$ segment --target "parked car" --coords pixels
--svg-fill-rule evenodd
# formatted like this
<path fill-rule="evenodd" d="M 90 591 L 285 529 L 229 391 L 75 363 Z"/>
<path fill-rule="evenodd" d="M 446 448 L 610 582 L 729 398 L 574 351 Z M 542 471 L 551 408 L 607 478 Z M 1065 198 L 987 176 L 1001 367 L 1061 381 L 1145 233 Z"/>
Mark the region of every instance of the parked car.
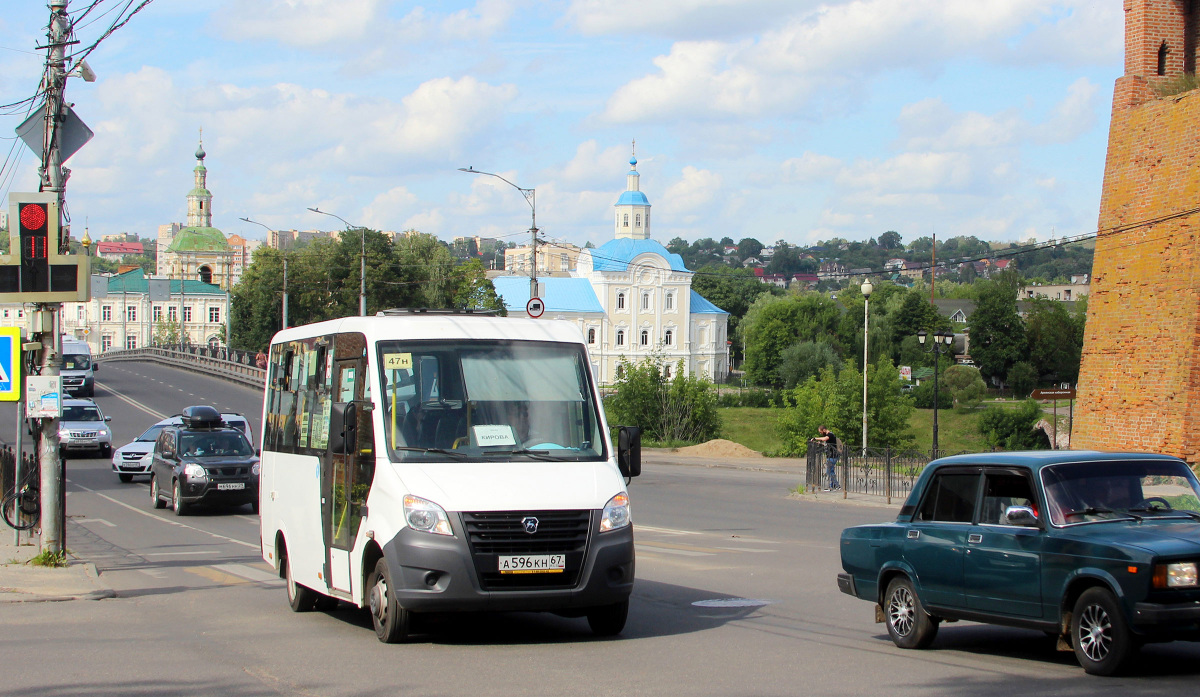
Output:
<path fill-rule="evenodd" d="M 259 506 L 259 457 L 242 431 L 226 425 L 217 411 L 209 406 L 193 406 L 183 410 L 180 425 L 165 425 L 157 436 L 152 454 L 150 489 L 153 507 L 157 509 L 164 508 L 168 496 L 176 515 L 183 515 L 190 506 L 199 504 L 232 505 L 250 504 L 256 514 Z"/>
<path fill-rule="evenodd" d="M 1200 639 L 1200 484 L 1185 461 L 1164 455 L 1067 451 L 963 455 L 936 460 L 923 471 L 895 522 L 847 528 L 841 535 L 841 591 L 876 604 L 876 621 L 884 622 L 894 643 L 901 648 L 925 648 L 932 642 L 941 623 L 967 620 L 1040 630 L 1058 637 L 1058 650 L 1073 651 L 1086 672 L 1099 675 L 1115 674 L 1144 643 Z"/>
<path fill-rule="evenodd" d="M 112 470 L 122 482 L 131 482 L 134 476 L 151 475 L 152 453 L 156 439 L 166 425 L 182 425 L 182 416 L 178 414 L 161 420 L 149 428 L 132 441 L 115 450 L 112 455 Z M 240 413 L 220 413 L 221 418 L 226 425 L 242 431 L 252 443 L 252 431 L 249 421 Z"/>
<path fill-rule="evenodd" d="M 112 440 L 111 431 L 107 425 L 111 418 L 104 415 L 97 404 L 89 399 L 63 399 L 62 412 L 59 423 L 59 434 L 60 450 L 65 453 L 82 452 L 95 453 L 97 457 L 110 457 L 112 452 Z"/>

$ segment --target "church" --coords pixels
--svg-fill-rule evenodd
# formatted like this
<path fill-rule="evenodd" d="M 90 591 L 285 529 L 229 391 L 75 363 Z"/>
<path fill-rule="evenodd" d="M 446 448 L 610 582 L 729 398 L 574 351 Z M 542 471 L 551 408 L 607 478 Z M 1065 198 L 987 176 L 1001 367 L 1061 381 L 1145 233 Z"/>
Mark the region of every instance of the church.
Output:
<path fill-rule="evenodd" d="M 197 280 L 229 292 L 234 282 L 236 254 L 223 233 L 212 226 L 212 194 L 206 187 L 205 152 L 201 141 L 196 153 L 197 165 L 194 169 L 194 188 L 187 194 L 188 211 L 186 227 L 174 223 L 159 227 L 156 271 L 158 276 L 186 280 Z"/>
<path fill-rule="evenodd" d="M 614 238 L 597 248 L 581 250 L 571 277 L 539 277 L 545 308 L 542 318 L 574 321 L 581 329 L 588 346 L 594 375 L 600 384 L 611 384 L 619 379 L 618 366 L 622 357 L 635 363 L 652 356 L 662 357 L 669 378 L 681 363 L 683 371 L 718 382 L 725 381 L 730 367 L 727 337 L 728 313 L 713 304 L 691 288 L 693 273 L 684 266 L 683 259 L 650 238 L 651 204 L 641 189 L 636 156 L 631 157 L 626 188 L 615 204 Z M 529 277 L 503 276 L 492 279 L 497 292 L 503 298 L 510 317 L 528 317 L 526 309 L 530 291 Z"/>

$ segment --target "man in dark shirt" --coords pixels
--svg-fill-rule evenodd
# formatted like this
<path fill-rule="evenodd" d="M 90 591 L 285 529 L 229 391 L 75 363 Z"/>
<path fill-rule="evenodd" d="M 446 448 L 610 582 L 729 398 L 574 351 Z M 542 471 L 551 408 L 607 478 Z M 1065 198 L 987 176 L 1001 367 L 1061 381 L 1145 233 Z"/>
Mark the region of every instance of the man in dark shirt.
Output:
<path fill-rule="evenodd" d="M 836 473 L 836 467 L 840 451 L 840 443 L 836 436 L 826 426 L 822 425 L 818 429 L 821 435 L 812 440 L 823 442 L 825 446 L 827 458 L 827 473 L 828 487 L 824 490 L 838 490 L 841 488 L 838 483 Z"/>

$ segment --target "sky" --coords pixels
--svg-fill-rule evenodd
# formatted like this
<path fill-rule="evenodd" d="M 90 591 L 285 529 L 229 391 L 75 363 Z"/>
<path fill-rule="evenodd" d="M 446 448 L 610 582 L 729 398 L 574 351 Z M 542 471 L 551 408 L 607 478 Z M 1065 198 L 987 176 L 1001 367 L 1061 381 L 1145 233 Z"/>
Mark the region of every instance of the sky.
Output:
<path fill-rule="evenodd" d="M 653 208 L 653 239 L 733 238 L 807 245 L 833 238 L 866 240 L 893 229 L 905 240 L 972 235 L 993 242 L 1041 240 L 1093 231 L 1097 223 L 1113 85 L 1123 69 L 1123 16 L 1121 0 L 490 0 L 418 3 L 381 0 L 155 0 L 100 43 L 87 59 L 98 80 L 69 79 L 66 97 L 96 136 L 65 164 L 72 170 L 66 192 L 74 237 L 129 232 L 152 237 L 161 223 L 184 222 L 201 128 L 216 228 L 259 240 L 267 231 L 242 216 L 276 229 L 341 229 L 341 221 L 307 211 L 312 206 L 373 229 L 429 232 L 446 241 L 472 234 L 526 243 L 532 210 L 518 191 L 499 179 L 457 171 L 460 166 L 500 174 L 517 186 L 536 189 L 536 220 L 547 240 L 601 244 L 613 237 L 613 206 L 624 189 L 634 142 L 641 185 Z M 0 18 L 0 105 L 33 95 L 42 71 L 48 11 L 44 0 L 7 0 Z M 11 154 L 0 180 L 0 194 L 37 190 L 36 156 L 12 136 L 25 114 L 0 115 L 0 154 Z M 131 0 L 104 0 L 75 26 L 82 48 L 99 38 Z M 77 15 L 94 0 L 71 0 L 69 10 Z"/>

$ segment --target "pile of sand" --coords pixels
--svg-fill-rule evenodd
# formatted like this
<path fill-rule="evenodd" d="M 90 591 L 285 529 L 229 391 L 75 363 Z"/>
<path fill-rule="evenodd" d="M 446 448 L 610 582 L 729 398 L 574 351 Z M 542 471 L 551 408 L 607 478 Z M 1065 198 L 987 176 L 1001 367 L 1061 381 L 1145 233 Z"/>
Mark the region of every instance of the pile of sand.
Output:
<path fill-rule="evenodd" d="M 708 457 L 727 457 L 762 458 L 762 454 L 743 445 L 724 439 L 715 439 L 697 445 L 674 449 L 678 454 Z"/>

